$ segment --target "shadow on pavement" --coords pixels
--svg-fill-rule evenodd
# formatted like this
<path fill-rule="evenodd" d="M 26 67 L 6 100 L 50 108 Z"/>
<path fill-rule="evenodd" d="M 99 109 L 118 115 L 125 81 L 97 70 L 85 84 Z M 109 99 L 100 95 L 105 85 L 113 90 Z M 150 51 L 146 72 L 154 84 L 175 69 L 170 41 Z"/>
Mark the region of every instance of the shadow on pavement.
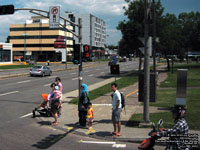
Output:
<path fill-rule="evenodd" d="M 62 139 L 67 136 L 68 133 L 64 133 L 66 134 L 59 134 L 55 135 L 51 134 L 47 137 L 46 137 L 40 141 L 39 141 L 35 144 L 32 145 L 32 147 L 35 147 L 37 149 L 47 149 Z"/>

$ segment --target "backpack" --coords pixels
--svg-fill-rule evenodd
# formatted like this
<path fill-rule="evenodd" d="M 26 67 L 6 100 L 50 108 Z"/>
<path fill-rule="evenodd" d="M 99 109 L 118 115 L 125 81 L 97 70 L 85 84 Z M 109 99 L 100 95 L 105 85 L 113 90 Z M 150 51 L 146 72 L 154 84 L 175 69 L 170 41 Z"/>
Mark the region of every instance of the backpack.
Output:
<path fill-rule="evenodd" d="M 122 108 L 126 109 L 125 108 L 125 98 L 122 92 L 121 94 L 120 92 L 121 96 L 121 102 Z"/>

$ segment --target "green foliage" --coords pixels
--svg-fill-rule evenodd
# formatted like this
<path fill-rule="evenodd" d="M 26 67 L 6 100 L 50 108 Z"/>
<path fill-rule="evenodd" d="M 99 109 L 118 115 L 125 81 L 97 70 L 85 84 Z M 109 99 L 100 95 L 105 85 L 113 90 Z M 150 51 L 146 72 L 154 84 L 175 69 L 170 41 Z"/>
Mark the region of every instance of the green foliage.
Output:
<path fill-rule="evenodd" d="M 199 70 L 200 68 L 200 64 L 198 63 L 195 63 L 191 64 L 175 64 L 174 69 L 174 73 L 168 72 L 168 78 L 163 82 L 162 82 L 160 86 L 163 87 L 176 87 L 177 85 L 177 69 L 188 69 L 187 76 L 187 87 L 192 87 L 199 86 L 200 84 L 200 74 Z"/>
<path fill-rule="evenodd" d="M 113 83 L 109 83 L 103 86 L 98 88 L 91 91 L 89 91 L 89 96 L 90 100 L 93 100 L 110 92 L 111 92 L 111 84 Z M 137 78 L 137 73 L 135 73 L 130 75 L 120 78 L 122 79 L 117 80 L 116 82 L 118 85 L 118 89 L 120 89 L 133 84 L 137 82 L 138 76 Z M 72 99 L 70 103 L 73 104 L 78 104 L 78 98 L 74 98 L 76 99 Z M 114 81 L 113 82 L 114 84 Z"/>
<path fill-rule="evenodd" d="M 12 69 L 25 68 L 29 68 L 35 66 L 33 65 L 7 65 L 3 66 L 0 66 L 0 69 Z"/>

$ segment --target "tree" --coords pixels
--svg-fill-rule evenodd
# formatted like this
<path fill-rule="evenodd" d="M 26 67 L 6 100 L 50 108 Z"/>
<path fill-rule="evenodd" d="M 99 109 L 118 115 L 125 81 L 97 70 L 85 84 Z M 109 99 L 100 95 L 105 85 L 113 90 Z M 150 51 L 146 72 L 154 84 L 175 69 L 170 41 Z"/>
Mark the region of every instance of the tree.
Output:
<path fill-rule="evenodd" d="M 121 30 L 122 34 L 122 40 L 120 40 L 119 45 L 120 54 L 127 55 L 131 53 L 133 54 L 134 52 L 139 50 L 140 47 L 144 47 L 144 46 L 139 39 L 140 37 L 144 37 L 144 0 L 136 1 L 132 0 L 125 0 L 128 4 L 128 8 L 124 8 L 125 12 L 124 15 L 126 15 L 128 19 L 120 22 L 117 27 L 118 30 Z M 161 5 L 160 0 L 155 4 L 157 23 L 158 23 L 160 18 L 162 14 L 164 9 L 163 8 Z M 151 35 L 152 35 L 152 30 L 150 31 Z M 160 26 L 159 24 L 158 27 Z"/>

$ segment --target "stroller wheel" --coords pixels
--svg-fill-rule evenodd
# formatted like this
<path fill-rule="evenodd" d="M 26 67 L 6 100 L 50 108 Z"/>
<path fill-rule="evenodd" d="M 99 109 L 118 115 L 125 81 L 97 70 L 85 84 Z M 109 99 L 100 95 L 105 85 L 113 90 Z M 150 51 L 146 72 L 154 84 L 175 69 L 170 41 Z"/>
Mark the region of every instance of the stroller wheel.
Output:
<path fill-rule="evenodd" d="M 36 117 L 35 112 L 35 110 L 32 111 L 33 117 L 34 119 Z"/>

